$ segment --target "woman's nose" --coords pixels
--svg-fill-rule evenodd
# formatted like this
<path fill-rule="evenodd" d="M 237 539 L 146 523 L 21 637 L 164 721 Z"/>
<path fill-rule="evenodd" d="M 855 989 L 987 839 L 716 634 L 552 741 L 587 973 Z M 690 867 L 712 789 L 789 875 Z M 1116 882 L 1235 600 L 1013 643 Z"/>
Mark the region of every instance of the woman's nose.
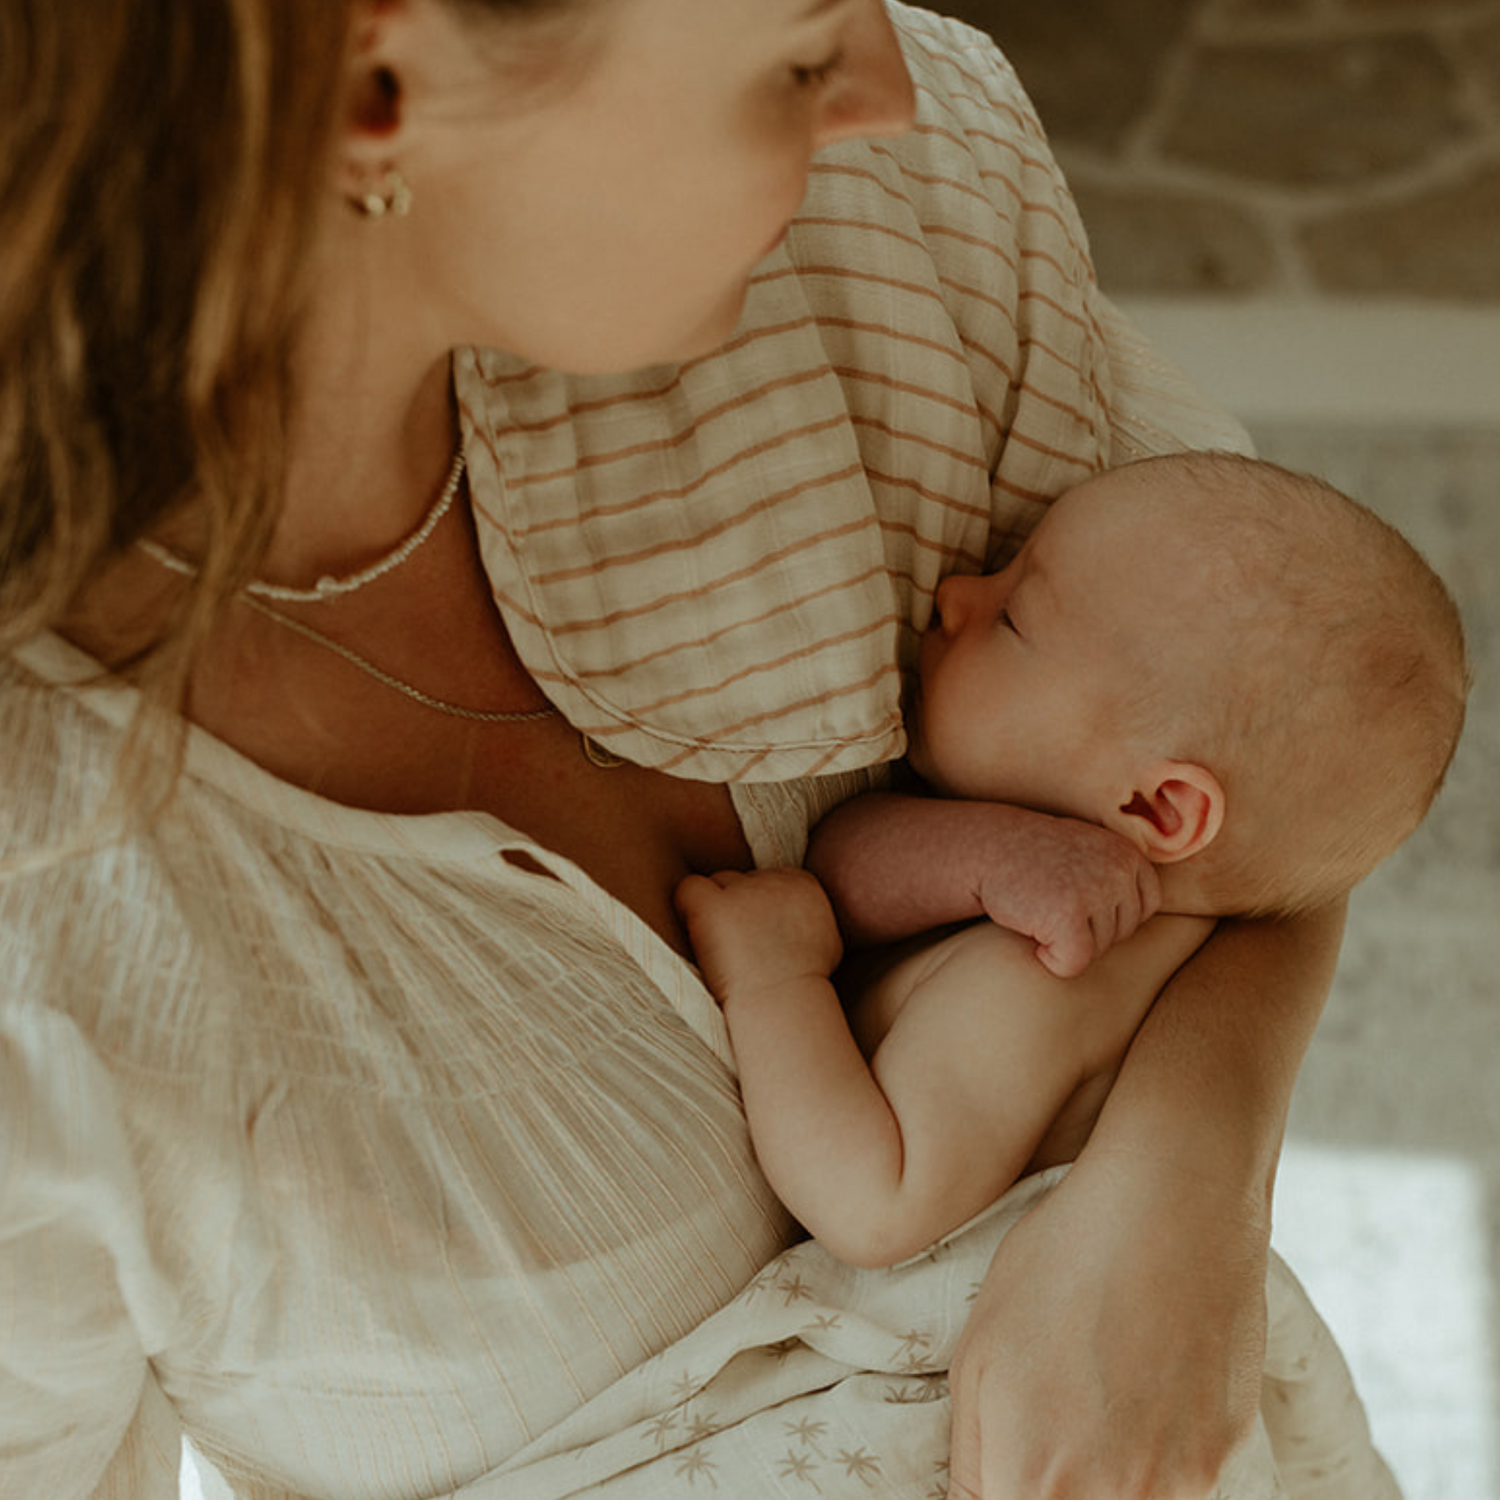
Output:
<path fill-rule="evenodd" d="M 846 61 L 826 98 L 817 126 L 817 144 L 821 146 L 845 139 L 900 136 L 910 129 L 915 115 L 915 91 L 900 50 L 897 35 L 882 0 L 869 0 L 867 12 L 859 18 L 845 42 Z"/>

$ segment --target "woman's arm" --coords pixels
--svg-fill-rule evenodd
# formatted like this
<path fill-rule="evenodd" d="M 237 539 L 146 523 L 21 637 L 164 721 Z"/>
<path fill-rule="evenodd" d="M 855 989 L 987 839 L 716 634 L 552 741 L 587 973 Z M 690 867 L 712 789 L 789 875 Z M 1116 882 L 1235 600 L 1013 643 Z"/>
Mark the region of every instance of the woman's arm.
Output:
<path fill-rule="evenodd" d="M 0 1496 L 44 1496 L 60 1500 L 176 1496 L 182 1429 L 147 1357 L 146 1340 L 161 1348 L 178 1308 L 176 1292 L 160 1271 L 148 1233 L 139 1176 L 111 1074 L 73 1020 L 34 1001 L 10 983 L 0 1001 Z M 24 970 L 25 937 L 17 937 L 5 980 Z"/>
<path fill-rule="evenodd" d="M 1293 922 L 1225 923 L 1165 989 L 1139 1032 L 1086 1150 L 1066 1179 L 1006 1240 L 997 1254 L 954 1362 L 952 1496 L 988 1500 L 1171 1500 L 1202 1500 L 1227 1456 L 1248 1432 L 1258 1402 L 1265 1337 L 1264 1277 L 1269 1243 L 1271 1190 L 1292 1088 L 1331 982 L 1345 918 L 1340 906 Z"/>

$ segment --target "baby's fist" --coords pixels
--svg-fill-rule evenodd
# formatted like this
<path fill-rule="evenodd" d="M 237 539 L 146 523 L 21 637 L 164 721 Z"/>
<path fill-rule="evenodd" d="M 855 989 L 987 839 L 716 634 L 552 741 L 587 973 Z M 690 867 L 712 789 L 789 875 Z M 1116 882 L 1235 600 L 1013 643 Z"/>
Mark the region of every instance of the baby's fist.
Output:
<path fill-rule="evenodd" d="M 1039 961 L 1058 978 L 1074 978 L 1116 944 L 1128 938 L 1161 907 L 1160 881 L 1155 867 L 1127 839 L 1098 825 L 1069 818 L 1012 810 L 1003 842 L 1003 856 L 980 884 L 980 898 L 985 911 L 995 923 L 1033 938 Z"/>
<path fill-rule="evenodd" d="M 1033 929 L 1039 961 L 1058 978 L 1074 978 L 1115 945 L 1126 940 L 1161 907 L 1160 877 L 1154 866 L 1123 838 L 1086 824 L 1069 825 L 1069 831 L 1078 835 L 1077 857 L 1062 859 L 1056 871 L 1056 897 L 1039 915 Z"/>
<path fill-rule="evenodd" d="M 691 875 L 677 887 L 675 900 L 706 982 L 721 1004 L 746 996 L 757 989 L 811 976 L 827 978 L 842 958 L 842 944 L 833 911 L 818 881 L 803 869 L 785 869 L 745 874 L 729 870 L 709 877 Z"/>

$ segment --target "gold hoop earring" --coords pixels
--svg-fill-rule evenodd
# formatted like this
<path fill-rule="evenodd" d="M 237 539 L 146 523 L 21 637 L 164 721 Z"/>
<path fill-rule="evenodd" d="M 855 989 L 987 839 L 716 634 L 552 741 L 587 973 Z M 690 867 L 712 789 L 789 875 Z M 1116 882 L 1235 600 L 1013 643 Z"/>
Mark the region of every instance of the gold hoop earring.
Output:
<path fill-rule="evenodd" d="M 349 200 L 355 211 L 368 218 L 406 217 L 411 209 L 413 196 L 410 188 L 398 170 L 390 167 L 378 175 L 371 183 L 355 193 Z"/>

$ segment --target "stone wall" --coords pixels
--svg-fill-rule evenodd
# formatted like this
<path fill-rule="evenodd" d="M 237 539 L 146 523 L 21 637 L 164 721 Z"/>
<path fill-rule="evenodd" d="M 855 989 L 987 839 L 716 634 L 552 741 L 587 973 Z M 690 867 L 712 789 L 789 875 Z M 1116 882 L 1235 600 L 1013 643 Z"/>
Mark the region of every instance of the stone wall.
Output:
<path fill-rule="evenodd" d="M 1500 0 L 927 0 L 997 36 L 1032 94 L 1078 197 L 1105 287 L 1124 296 L 1326 296 L 1500 302 Z"/>

